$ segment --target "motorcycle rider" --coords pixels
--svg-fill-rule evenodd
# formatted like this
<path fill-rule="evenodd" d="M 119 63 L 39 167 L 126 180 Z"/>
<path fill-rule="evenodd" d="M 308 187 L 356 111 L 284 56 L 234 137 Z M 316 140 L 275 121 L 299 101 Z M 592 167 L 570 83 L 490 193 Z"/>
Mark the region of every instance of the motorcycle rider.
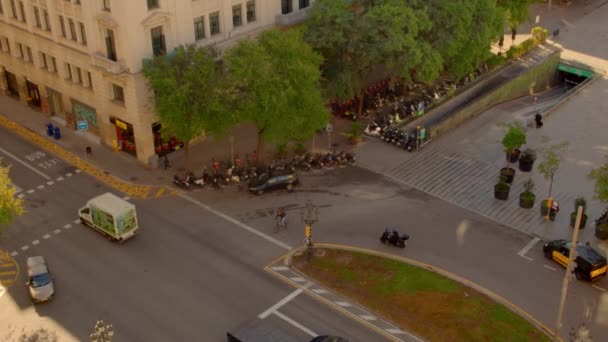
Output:
<path fill-rule="evenodd" d="M 286 229 L 287 227 L 287 218 L 286 213 L 283 208 L 279 209 L 278 208 L 275 218 L 277 225 L 281 228 Z"/>

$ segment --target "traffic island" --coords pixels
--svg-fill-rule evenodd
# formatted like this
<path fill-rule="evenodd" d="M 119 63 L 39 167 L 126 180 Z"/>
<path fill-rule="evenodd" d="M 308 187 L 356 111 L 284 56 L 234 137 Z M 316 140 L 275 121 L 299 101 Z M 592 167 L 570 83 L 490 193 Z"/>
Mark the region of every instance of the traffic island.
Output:
<path fill-rule="evenodd" d="M 550 341 L 549 337 L 534 325 L 502 304 L 495 301 L 485 294 L 462 283 L 429 270 L 394 259 L 357 250 L 349 250 L 317 247 L 312 254 L 294 252 L 290 263 L 294 269 L 316 282 L 355 302 L 428 341 Z"/>

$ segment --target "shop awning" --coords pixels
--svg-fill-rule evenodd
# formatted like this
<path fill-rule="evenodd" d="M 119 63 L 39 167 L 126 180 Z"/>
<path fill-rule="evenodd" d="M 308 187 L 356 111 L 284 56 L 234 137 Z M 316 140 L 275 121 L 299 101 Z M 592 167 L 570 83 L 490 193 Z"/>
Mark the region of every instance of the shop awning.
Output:
<path fill-rule="evenodd" d="M 560 63 L 559 63 L 557 68 L 558 70 L 573 74 L 582 77 L 588 78 L 594 75 L 594 72 L 587 70 L 568 65 Z"/>

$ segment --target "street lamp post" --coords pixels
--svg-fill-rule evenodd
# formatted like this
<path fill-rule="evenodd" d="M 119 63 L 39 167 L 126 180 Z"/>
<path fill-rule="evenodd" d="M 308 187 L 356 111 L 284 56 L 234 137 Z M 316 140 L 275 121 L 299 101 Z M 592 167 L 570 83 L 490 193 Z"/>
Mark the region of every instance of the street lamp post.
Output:
<path fill-rule="evenodd" d="M 93 342 L 111 342 L 114 334 L 114 329 L 112 324 L 105 324 L 103 320 L 98 320 L 95 325 L 95 330 L 90 336 L 90 340 Z"/>

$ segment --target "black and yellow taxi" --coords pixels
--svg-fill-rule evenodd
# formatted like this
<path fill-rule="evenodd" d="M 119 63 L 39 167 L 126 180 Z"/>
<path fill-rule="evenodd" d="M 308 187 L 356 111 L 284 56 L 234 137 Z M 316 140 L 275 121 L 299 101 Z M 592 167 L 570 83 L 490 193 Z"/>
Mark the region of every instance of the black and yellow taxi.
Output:
<path fill-rule="evenodd" d="M 575 267 L 573 271 L 577 279 L 582 280 L 595 281 L 600 279 L 606 275 L 607 271 L 607 259 L 601 253 L 592 247 L 579 242 L 576 247 L 576 254 Z M 546 258 L 554 260 L 562 266 L 567 267 L 570 251 L 572 246 L 572 242 L 567 240 L 554 240 L 544 244 L 543 251 Z"/>

